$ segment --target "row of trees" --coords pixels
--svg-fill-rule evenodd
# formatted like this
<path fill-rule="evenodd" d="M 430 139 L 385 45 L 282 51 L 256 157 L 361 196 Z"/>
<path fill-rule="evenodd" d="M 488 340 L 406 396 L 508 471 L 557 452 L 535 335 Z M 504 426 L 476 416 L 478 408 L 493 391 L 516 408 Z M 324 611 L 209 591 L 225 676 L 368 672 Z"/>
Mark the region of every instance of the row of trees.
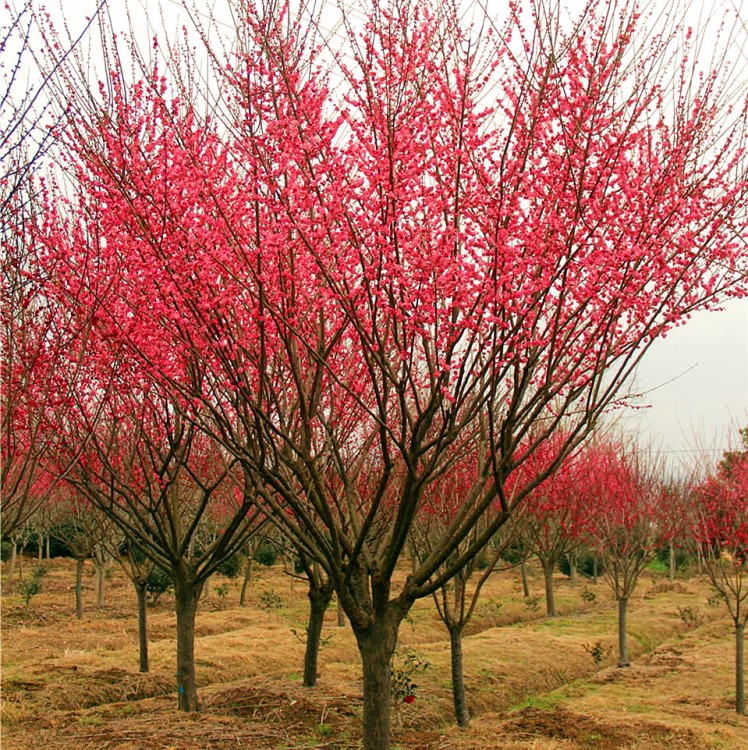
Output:
<path fill-rule="evenodd" d="M 743 666 L 745 555 L 745 528 L 748 521 L 748 427 L 743 451 L 729 452 L 711 477 L 697 485 L 664 483 L 660 467 L 647 462 L 632 444 L 596 439 L 583 450 L 568 458 L 557 472 L 542 484 L 486 551 L 434 594 L 437 610 L 448 631 L 452 648 L 452 683 L 456 721 L 463 727 L 470 722 L 463 675 L 462 636 L 474 613 L 483 586 L 495 570 L 524 561 L 529 554 L 538 557 L 545 578 L 548 615 L 554 617 L 553 572 L 562 557 L 573 560 L 571 552 L 583 545 L 587 554 L 594 554 L 600 572 L 610 585 L 619 604 L 619 667 L 628 666 L 626 623 L 627 607 L 640 575 L 656 555 L 677 544 L 685 556 L 697 561 L 699 571 L 706 571 L 718 594 L 725 600 L 736 629 L 736 709 L 744 713 Z M 153 570 L 160 570 L 104 515 L 79 505 L 59 501 L 48 509 L 55 511 L 56 525 L 48 531 L 78 560 L 76 595 L 78 617 L 82 614 L 80 591 L 83 560 L 92 555 L 98 571 L 106 554 L 118 561 L 138 590 L 140 622 L 140 670 L 148 671 L 145 595 L 147 586 L 154 587 Z M 291 557 L 286 566 L 290 574 L 302 574 L 309 582 L 310 613 L 303 684 L 313 687 L 317 678 L 317 660 L 324 616 L 333 590 L 319 565 L 300 556 L 281 539 L 263 533 L 255 535 L 275 557 L 274 548 Z M 428 553 L 428 537 L 456 511 L 453 504 L 432 500 L 417 521 L 411 547 L 416 560 Z M 210 522 L 201 529 L 199 546 L 211 543 L 217 532 Z M 231 560 L 231 575 L 239 574 L 238 556 Z M 227 563 L 217 569 L 225 574 Z"/>
<path fill-rule="evenodd" d="M 400 623 L 416 600 L 436 593 L 466 571 L 512 517 L 587 439 L 609 407 L 619 405 L 631 374 L 651 343 L 689 315 L 746 290 L 746 96 L 718 54 L 704 71 L 692 54 L 700 40 L 676 27 L 654 29 L 633 1 L 614 7 L 591 0 L 575 22 L 553 4 L 512 5 L 502 23 L 488 15 L 469 29 L 452 3 L 370 2 L 363 16 L 345 11 L 330 35 L 329 18 L 286 3 L 233 0 L 234 30 L 196 14 L 183 42 L 153 42 L 153 54 L 100 18 L 102 76 L 41 17 L 36 58 L 44 70 L 55 141 L 55 170 L 17 185 L 3 177 L 4 348 L 3 500 L 11 527 L 64 484 L 116 526 L 174 581 L 178 619 L 177 671 L 180 708 L 197 710 L 193 652 L 195 608 L 206 579 L 269 520 L 294 544 L 320 602 L 334 590 L 355 634 L 363 663 L 365 748 L 389 748 L 390 666 Z M 419 550 L 407 581 L 396 589 L 393 571 L 410 545 Z M 196 533 L 209 518 L 217 530 L 212 542 L 197 549 Z M 596 503 L 607 488 L 593 486 L 585 503 Z"/>

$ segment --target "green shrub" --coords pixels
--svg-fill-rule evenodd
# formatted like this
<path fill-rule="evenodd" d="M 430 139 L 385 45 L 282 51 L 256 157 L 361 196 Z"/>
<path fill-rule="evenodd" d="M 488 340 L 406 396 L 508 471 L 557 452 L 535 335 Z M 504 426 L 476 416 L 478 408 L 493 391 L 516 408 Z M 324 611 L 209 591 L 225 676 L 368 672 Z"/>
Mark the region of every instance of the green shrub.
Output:
<path fill-rule="evenodd" d="M 45 565 L 41 564 L 36 566 L 28 578 L 19 582 L 18 586 L 18 590 L 24 600 L 25 605 L 28 606 L 32 598 L 42 590 L 42 580 L 46 575 L 48 571 Z"/>
<path fill-rule="evenodd" d="M 0 544 L 0 560 L 3 562 L 10 560 L 12 555 L 13 545 L 11 541 L 7 540 L 3 540 Z"/>
<path fill-rule="evenodd" d="M 216 570 L 220 574 L 232 579 L 236 578 L 241 573 L 244 558 L 238 554 L 234 554 L 221 562 L 218 566 Z"/>
<path fill-rule="evenodd" d="M 168 573 L 158 566 L 154 566 L 149 573 L 146 582 L 146 591 L 150 598 L 150 603 L 156 604 L 161 595 L 173 587 L 172 579 Z"/>
<path fill-rule="evenodd" d="M 254 555 L 254 560 L 258 563 L 267 567 L 273 566 L 277 559 L 278 554 L 275 545 L 268 541 L 264 541 L 259 546 Z"/>
<path fill-rule="evenodd" d="M 280 596 L 272 589 L 263 592 L 260 597 L 259 606 L 263 609 L 279 609 L 283 607 L 283 602 Z"/>

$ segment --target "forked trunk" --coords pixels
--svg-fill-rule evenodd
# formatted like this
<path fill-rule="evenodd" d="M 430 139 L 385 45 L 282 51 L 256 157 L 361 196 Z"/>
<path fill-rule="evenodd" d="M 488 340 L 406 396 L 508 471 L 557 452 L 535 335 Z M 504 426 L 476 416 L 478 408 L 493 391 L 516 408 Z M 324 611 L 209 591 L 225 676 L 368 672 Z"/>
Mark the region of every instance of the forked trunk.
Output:
<path fill-rule="evenodd" d="M 178 706 L 180 710 L 188 712 L 195 712 L 199 709 L 196 681 L 194 651 L 195 633 L 195 618 L 201 586 L 190 582 L 175 581 L 176 614 L 177 620 L 177 672 Z"/>
<path fill-rule="evenodd" d="M 75 587 L 76 607 L 76 616 L 79 620 L 83 618 L 83 601 L 82 597 L 83 585 L 83 577 L 85 558 L 79 556 L 76 561 L 76 583 Z"/>
<path fill-rule="evenodd" d="M 463 625 L 449 626 L 451 654 L 451 670 L 453 701 L 456 721 L 459 727 L 465 728 L 469 726 L 470 718 L 465 694 L 462 645 Z"/>
<path fill-rule="evenodd" d="M 542 564 L 545 583 L 545 592 L 547 615 L 550 617 L 556 617 L 555 597 L 553 576 L 554 568 L 554 563 L 552 562 L 548 563 L 544 562 Z"/>
<path fill-rule="evenodd" d="M 310 602 L 310 611 L 307 632 L 306 648 L 305 652 L 303 685 L 307 687 L 313 687 L 316 683 L 317 678 L 318 660 L 324 616 L 332 596 L 332 588 L 329 584 L 318 588 L 310 582 L 310 587 L 308 595 Z"/>
<path fill-rule="evenodd" d="M 147 604 L 146 600 L 147 592 L 147 583 L 145 579 L 134 581 L 137 594 L 138 608 L 138 629 L 139 651 L 139 671 L 146 674 L 149 670 L 148 637 L 147 634 Z"/>
<path fill-rule="evenodd" d="M 363 750 L 390 750 L 391 678 L 391 664 L 397 640 L 398 623 L 392 618 L 376 617 L 368 627 L 362 628 L 353 625 L 363 665 Z"/>
<path fill-rule="evenodd" d="M 744 640 L 745 622 L 735 618 L 735 643 L 736 647 L 735 670 L 735 681 L 736 685 L 735 689 L 736 697 L 736 712 L 740 714 L 745 714 L 745 698 L 744 675 Z"/>
<path fill-rule="evenodd" d="M 622 596 L 618 601 L 618 636 L 619 652 L 618 667 L 621 668 L 630 666 L 630 662 L 628 656 L 626 627 L 627 621 L 627 616 L 628 598 Z"/>

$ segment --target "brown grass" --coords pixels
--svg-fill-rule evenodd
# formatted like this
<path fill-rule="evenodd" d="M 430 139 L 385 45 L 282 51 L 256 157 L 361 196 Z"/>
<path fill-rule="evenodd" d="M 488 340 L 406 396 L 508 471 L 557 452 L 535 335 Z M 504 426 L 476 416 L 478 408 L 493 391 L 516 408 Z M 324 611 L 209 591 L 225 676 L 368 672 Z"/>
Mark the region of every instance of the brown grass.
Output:
<path fill-rule="evenodd" d="M 237 607 L 239 584 L 232 581 L 226 602 L 214 594 L 202 602 L 198 618 L 196 652 L 202 711 L 193 717 L 176 711 L 174 691 L 174 617 L 168 595 L 149 611 L 151 674 L 138 674 L 134 591 L 116 571 L 110 582 L 106 607 L 96 610 L 91 580 L 87 579 L 85 618 L 78 622 L 74 615 L 72 562 L 56 559 L 39 595 L 25 608 L 12 582 L 3 580 L 2 747 L 6 750 L 104 750 L 240 750 L 360 748 L 361 681 L 357 649 L 349 628 L 336 628 L 334 607 L 327 615 L 318 686 L 311 691 L 300 686 L 303 645 L 291 631 L 304 632 L 307 600 L 303 586 L 291 583 L 280 569 L 263 570 L 254 583 L 248 608 Z M 395 746 L 409 750 L 573 749 L 748 748 L 748 720 L 734 714 L 732 674 L 733 637 L 722 608 L 707 607 L 708 587 L 699 580 L 668 582 L 643 580 L 629 615 L 632 668 L 616 670 L 613 655 L 596 665 L 588 652 L 592 644 L 615 645 L 615 605 L 603 584 L 593 587 L 598 597 L 589 603 L 560 576 L 558 590 L 559 618 L 549 619 L 525 606 L 515 573 L 502 573 L 489 583 L 464 645 L 469 702 L 474 716 L 470 730 L 461 731 L 452 726 L 448 640 L 430 601 L 419 602 L 402 628 L 400 640 L 432 665 L 418 680 L 417 701 L 396 710 Z M 263 592 L 274 592 L 284 601 L 281 609 L 260 609 Z M 540 577 L 534 577 L 534 590 L 541 593 Z"/>

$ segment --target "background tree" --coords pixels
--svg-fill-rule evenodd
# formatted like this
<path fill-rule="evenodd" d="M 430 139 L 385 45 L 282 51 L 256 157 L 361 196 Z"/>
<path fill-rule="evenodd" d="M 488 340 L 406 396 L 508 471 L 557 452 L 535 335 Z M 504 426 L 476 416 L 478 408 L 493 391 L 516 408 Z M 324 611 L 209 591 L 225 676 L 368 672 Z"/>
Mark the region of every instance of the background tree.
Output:
<path fill-rule="evenodd" d="M 92 424 L 88 422 L 85 394 L 81 394 L 77 411 L 66 412 L 59 428 L 66 431 L 69 455 L 78 454 L 82 440 L 86 449 L 72 465 L 66 479 L 101 513 L 105 515 L 137 550 L 170 576 L 174 585 L 177 621 L 177 671 L 179 707 L 186 711 L 198 710 L 194 652 L 194 629 L 198 601 L 205 582 L 221 563 L 244 547 L 262 515 L 250 494 L 244 491 L 244 481 L 233 476 L 236 465 L 213 441 L 202 434 L 185 418 L 179 406 L 152 386 L 127 389 L 120 383 L 108 396 L 105 413 Z M 215 520 L 219 517 L 225 526 L 216 531 Z M 206 522 L 212 528 L 207 536 L 201 532 Z M 126 368 L 118 368 L 121 377 Z"/>
<path fill-rule="evenodd" d="M 748 547 L 748 428 L 741 431 L 743 450 L 727 452 L 720 463 L 716 473 L 704 482 L 695 492 L 693 538 L 701 554 L 707 574 L 712 584 L 726 605 L 734 625 L 736 650 L 735 663 L 735 679 L 736 711 L 740 714 L 745 714 L 744 659 L 744 637 L 748 611 L 747 601 Z"/>
<path fill-rule="evenodd" d="M 483 34 L 463 28 L 454 7 L 442 3 L 373 2 L 360 28 L 351 16 L 342 18 L 343 44 L 319 37 L 320 25 L 280 2 L 261 7 L 237 0 L 230 39 L 209 46 L 210 73 L 186 44 L 165 50 L 167 73 L 103 28 L 108 84 L 98 88 L 82 68 L 67 67 L 58 78 L 61 110 L 76 113 L 60 127 L 72 179 L 68 202 L 49 200 L 39 237 L 66 270 L 60 294 L 73 306 L 96 309 L 95 336 L 115 344 L 237 462 L 274 523 L 323 566 L 350 621 L 363 659 L 365 748 L 389 748 L 390 665 L 400 623 L 416 599 L 434 593 L 475 557 L 527 495 L 552 473 L 616 400 L 651 342 L 689 314 L 741 291 L 745 258 L 740 238 L 745 228 L 745 91 L 734 101 L 726 63 L 699 75 L 679 28 L 645 29 L 637 6 L 587 4 L 578 23 L 564 24 L 559 7 L 538 3 L 525 20 L 514 5 L 504 28 L 485 18 Z M 430 553 L 397 591 L 392 580 L 430 481 L 449 472 L 453 461 L 483 431 L 485 440 L 473 483 Z M 566 437 L 509 496 L 506 481 L 563 425 Z M 201 40 L 223 40 L 221 26 L 199 29 Z"/>
<path fill-rule="evenodd" d="M 516 522 L 519 527 L 517 532 L 525 552 L 533 555 L 539 560 L 544 577 L 547 616 L 556 617 L 554 581 L 553 576 L 558 564 L 564 556 L 571 557 L 573 552 L 580 547 L 585 539 L 586 526 L 593 511 L 588 498 L 580 491 L 582 476 L 582 471 L 575 456 L 567 456 L 558 469 L 533 491 L 520 510 Z M 563 440 L 563 433 L 549 441 L 552 450 L 553 440 Z M 532 472 L 532 462 L 522 470 Z M 570 572 L 574 566 L 570 560 Z"/>
<path fill-rule="evenodd" d="M 603 577 L 611 588 L 618 604 L 618 667 L 630 666 L 627 644 L 627 622 L 628 606 L 641 574 L 654 559 L 658 551 L 668 540 L 677 521 L 676 509 L 667 502 L 667 493 L 663 481 L 663 466 L 630 442 L 607 439 L 591 445 L 584 455 L 584 469 L 580 476 L 580 491 L 584 493 L 584 500 L 590 507 L 589 539 L 603 565 Z"/>
<path fill-rule="evenodd" d="M 50 126 L 51 109 L 47 96 L 51 70 L 42 73 L 37 66 L 37 52 L 31 44 L 37 25 L 32 0 L 27 0 L 19 5 L 6 5 L 0 33 L 0 136 L 0 332 L 0 397 L 0 496 L 2 503 L 3 535 L 10 535 L 29 518 L 44 501 L 60 477 L 50 475 L 50 467 L 55 464 L 55 434 L 49 427 L 47 412 L 66 397 L 63 382 L 57 376 L 56 368 L 61 352 L 85 346 L 85 326 L 74 327 L 51 304 L 45 290 L 53 267 L 41 271 L 40 248 L 27 230 L 36 221 L 42 202 L 34 175 L 42 171 L 47 153 L 54 143 L 55 128 Z M 104 2 L 97 7 L 80 33 L 58 49 L 55 68 L 64 61 L 86 35 Z"/>

